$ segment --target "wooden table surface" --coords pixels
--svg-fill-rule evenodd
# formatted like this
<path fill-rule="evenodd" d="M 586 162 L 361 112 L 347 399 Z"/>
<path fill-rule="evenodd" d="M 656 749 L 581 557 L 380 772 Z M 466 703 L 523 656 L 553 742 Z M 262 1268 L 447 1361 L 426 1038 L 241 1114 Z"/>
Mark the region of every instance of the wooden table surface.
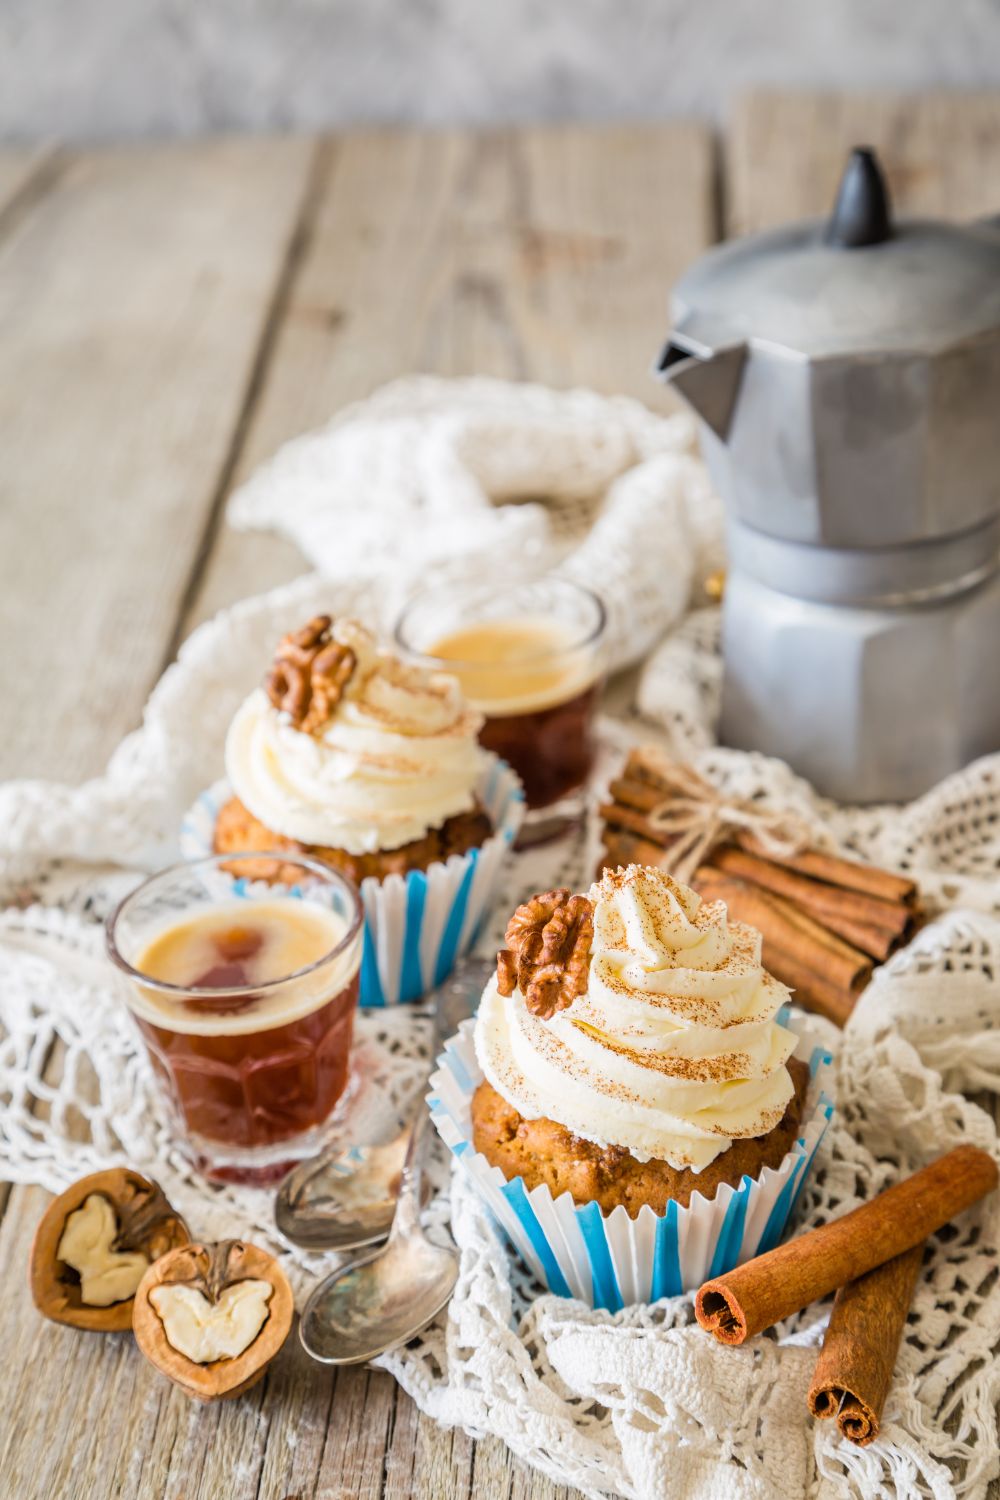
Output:
<path fill-rule="evenodd" d="M 668 402 L 646 373 L 665 326 L 669 283 L 713 239 L 828 208 L 846 147 L 862 141 L 881 147 L 899 208 L 961 216 L 1000 210 L 1000 96 L 844 97 L 769 95 L 742 100 L 720 137 L 698 123 L 457 133 L 369 132 L 326 138 L 241 139 L 95 150 L 0 149 L 0 695 L 0 773 L 76 780 L 98 773 L 190 628 L 222 606 L 298 574 L 304 563 L 289 544 L 227 529 L 222 515 L 228 492 L 283 442 L 400 373 L 487 374 L 628 393 L 661 408 Z M 0 1492 L 12 1499 L 373 1500 L 377 1497 L 570 1497 L 511 1457 L 503 1444 L 437 1428 L 382 1372 L 317 1368 L 291 1342 L 261 1384 L 240 1401 L 202 1408 L 152 1373 L 126 1336 L 85 1336 L 40 1321 L 24 1288 L 28 1245 L 48 1195 L 35 1188 L 2 1189 L 0 1344 L 7 1354 L 0 1422 Z"/>

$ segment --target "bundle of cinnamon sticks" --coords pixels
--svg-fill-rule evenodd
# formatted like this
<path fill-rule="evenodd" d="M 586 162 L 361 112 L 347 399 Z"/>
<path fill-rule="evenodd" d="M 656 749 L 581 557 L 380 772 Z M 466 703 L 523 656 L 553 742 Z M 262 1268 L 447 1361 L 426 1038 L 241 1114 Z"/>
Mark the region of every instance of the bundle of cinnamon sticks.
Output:
<path fill-rule="evenodd" d="M 815 849 L 767 857 L 754 849 L 752 836 L 736 832 L 707 847 L 690 881 L 706 900 L 724 900 L 733 919 L 751 924 L 762 933 L 764 966 L 794 991 L 797 1002 L 843 1026 L 874 969 L 913 934 L 918 917 L 916 883 L 904 876 Z M 610 800 L 602 804 L 604 867 L 638 863 L 670 869 L 678 835 L 662 826 L 676 792 L 662 773 L 662 762 L 655 753 L 638 749 L 631 752 L 620 776 L 609 784 Z"/>
<path fill-rule="evenodd" d="M 842 1436 L 863 1447 L 876 1438 L 909 1308 L 920 1272 L 926 1238 L 998 1186 L 998 1170 L 992 1155 L 975 1147 L 961 1145 L 858 1208 L 705 1283 L 696 1295 L 695 1311 L 699 1324 L 724 1344 L 736 1345 L 836 1290 L 835 1304 L 807 1397 L 809 1409 L 815 1417 L 835 1419 Z"/>

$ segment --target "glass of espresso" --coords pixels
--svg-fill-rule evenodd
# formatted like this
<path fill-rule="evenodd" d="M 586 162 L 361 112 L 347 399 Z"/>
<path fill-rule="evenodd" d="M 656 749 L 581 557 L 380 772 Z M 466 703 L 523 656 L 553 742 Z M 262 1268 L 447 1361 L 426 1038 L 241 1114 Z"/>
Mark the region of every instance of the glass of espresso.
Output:
<path fill-rule="evenodd" d="M 302 877 L 289 889 L 232 877 L 230 855 L 199 859 L 155 875 L 126 897 L 107 923 L 109 957 L 127 977 L 126 1000 L 141 1033 L 182 1143 L 199 1169 L 214 1180 L 265 1183 L 278 1180 L 294 1162 L 316 1151 L 349 1081 L 349 1063 L 362 948 L 363 912 L 356 888 L 334 872 L 309 860 L 298 860 Z"/>
<path fill-rule="evenodd" d="M 397 621 L 394 638 L 408 657 L 456 675 L 468 700 L 486 716 L 480 742 L 508 762 L 519 775 L 525 788 L 527 843 L 556 834 L 580 813 L 583 803 L 581 790 L 593 766 L 595 710 L 600 691 L 606 618 L 604 605 L 593 592 L 569 580 L 551 575 L 494 590 L 442 586 L 424 590 L 411 599 Z"/>

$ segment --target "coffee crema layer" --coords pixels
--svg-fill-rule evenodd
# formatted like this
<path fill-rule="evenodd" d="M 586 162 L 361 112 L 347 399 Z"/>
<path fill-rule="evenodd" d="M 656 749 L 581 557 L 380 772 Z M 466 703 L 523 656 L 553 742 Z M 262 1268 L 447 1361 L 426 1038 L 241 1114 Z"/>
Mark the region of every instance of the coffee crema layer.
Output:
<path fill-rule="evenodd" d="M 296 728 L 260 689 L 250 695 L 237 712 L 227 736 L 225 755 L 227 776 L 238 798 L 257 819 L 273 832 L 307 845 L 337 848 L 356 855 L 401 847 L 473 807 L 483 757 L 477 741 L 482 716 L 469 708 L 454 677 L 405 664 L 389 652 L 376 650 L 372 635 L 354 621 L 335 621 L 331 636 L 354 651 L 358 664 L 326 723 L 308 734 Z"/>
<path fill-rule="evenodd" d="M 435 641 L 428 654 L 444 661 L 457 677 L 465 697 L 489 718 L 537 713 L 552 708 L 580 695 L 592 686 L 599 673 L 599 661 L 591 643 L 582 643 L 564 624 L 545 618 L 528 616 L 522 619 L 494 619 L 463 627 Z"/>
<path fill-rule="evenodd" d="M 493 979 L 483 995 L 475 1032 L 477 1056 L 487 1081 L 526 1119 L 550 1118 L 596 1146 L 623 1147 L 639 1161 L 657 1159 L 699 1172 L 736 1140 L 764 1135 L 780 1121 L 794 1090 L 786 1064 L 796 1038 L 774 1018 L 790 992 L 762 968 L 760 935 L 751 927 L 728 922 L 724 902 L 704 903 L 696 893 L 658 870 L 632 866 L 606 874 L 589 892 L 594 906 L 594 936 L 587 991 L 547 1021 L 531 1015 L 519 990 L 504 1000 Z"/>
<path fill-rule="evenodd" d="M 336 954 L 348 928 L 341 914 L 306 899 L 277 897 L 259 902 L 231 901 L 203 909 L 193 916 L 168 923 L 148 937 L 134 966 L 139 973 L 176 988 L 176 994 L 135 980 L 129 1003 L 140 1020 L 175 1033 L 204 1037 L 248 1035 L 288 1026 L 317 1010 L 349 986 L 360 965 L 361 936 Z M 186 998 L 185 990 L 210 993 L 199 998 Z"/>

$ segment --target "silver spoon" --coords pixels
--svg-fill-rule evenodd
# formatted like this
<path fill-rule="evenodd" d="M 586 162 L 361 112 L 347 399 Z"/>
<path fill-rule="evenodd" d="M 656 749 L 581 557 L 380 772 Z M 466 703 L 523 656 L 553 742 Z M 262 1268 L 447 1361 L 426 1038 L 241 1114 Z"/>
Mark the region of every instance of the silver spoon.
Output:
<path fill-rule="evenodd" d="M 421 1164 L 428 1112 L 424 1107 L 414 1122 L 407 1151 L 396 1213 L 387 1243 L 382 1248 L 334 1272 L 313 1291 L 303 1311 L 299 1327 L 300 1341 L 308 1354 L 322 1363 L 337 1365 L 363 1363 L 409 1340 L 433 1319 L 450 1298 L 458 1278 L 459 1260 L 456 1251 L 434 1245 L 425 1235 L 419 1223 Z"/>
<path fill-rule="evenodd" d="M 297 1165 L 280 1184 L 275 1203 L 275 1220 L 280 1233 L 290 1242 L 306 1249 L 344 1251 L 366 1247 L 387 1237 L 393 1222 L 413 1125 L 408 1121 L 391 1141 L 379 1145 L 345 1147 L 313 1157 Z M 428 1009 L 435 1017 L 430 1059 L 432 1067 L 443 1042 L 475 1008 L 493 963 L 484 959 L 468 959 L 429 998 Z M 427 1114 L 421 1091 L 417 1107 L 420 1116 Z"/>

